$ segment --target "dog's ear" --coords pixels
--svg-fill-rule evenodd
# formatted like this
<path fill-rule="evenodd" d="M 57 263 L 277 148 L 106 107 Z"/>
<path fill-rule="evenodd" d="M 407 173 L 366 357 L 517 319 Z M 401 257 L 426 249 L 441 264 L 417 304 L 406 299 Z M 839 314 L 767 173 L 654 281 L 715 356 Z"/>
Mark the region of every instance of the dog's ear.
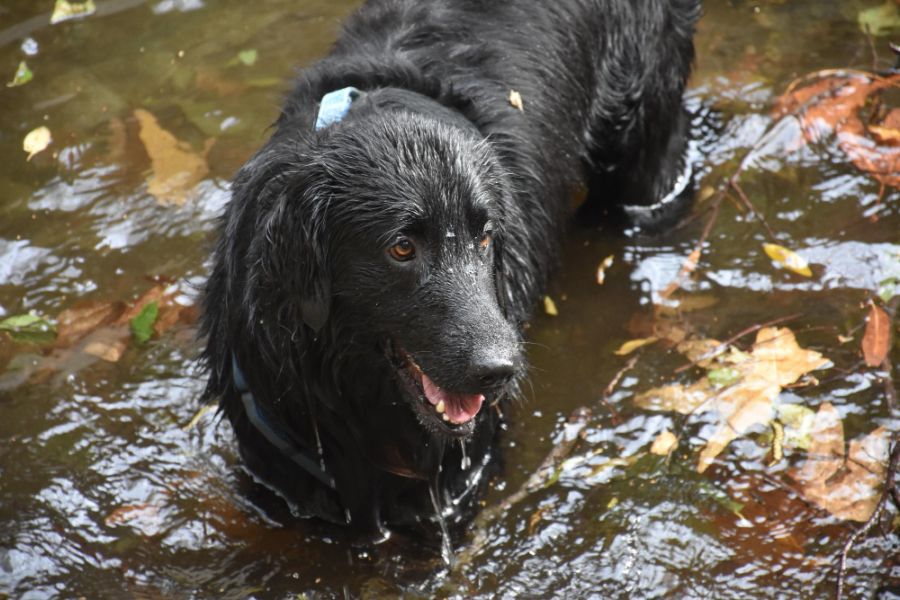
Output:
<path fill-rule="evenodd" d="M 317 335 L 321 331 L 328 319 L 331 303 L 331 282 L 329 277 L 325 211 L 327 204 L 320 196 L 316 174 L 308 170 L 315 168 L 307 165 L 300 174 L 296 169 L 289 176 L 290 180 L 279 192 L 267 217 L 264 228 L 267 247 L 262 259 L 268 267 L 273 284 L 287 293 L 285 301 L 298 307 L 301 320 Z"/>

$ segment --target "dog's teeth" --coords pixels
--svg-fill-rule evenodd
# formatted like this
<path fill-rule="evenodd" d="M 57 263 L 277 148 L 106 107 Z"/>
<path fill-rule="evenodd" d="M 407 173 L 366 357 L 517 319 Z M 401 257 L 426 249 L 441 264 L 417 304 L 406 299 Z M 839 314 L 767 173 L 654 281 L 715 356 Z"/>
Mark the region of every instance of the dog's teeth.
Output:
<path fill-rule="evenodd" d="M 449 418 L 446 414 L 442 414 L 443 419 L 445 422 L 449 422 Z"/>
<path fill-rule="evenodd" d="M 445 403 L 442 399 L 435 407 L 435 409 L 438 413 L 443 414 L 445 410 Z"/>

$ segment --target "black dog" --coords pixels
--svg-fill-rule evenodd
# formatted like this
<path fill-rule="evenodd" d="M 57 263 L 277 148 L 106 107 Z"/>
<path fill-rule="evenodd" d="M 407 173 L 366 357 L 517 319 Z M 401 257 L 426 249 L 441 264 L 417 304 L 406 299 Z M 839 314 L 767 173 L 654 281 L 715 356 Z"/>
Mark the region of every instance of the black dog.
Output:
<path fill-rule="evenodd" d="M 684 152 L 687 119 L 680 102 L 693 57 L 692 37 L 700 0 L 372 0 L 351 17 L 330 55 L 305 71 L 286 101 L 271 139 L 238 173 L 222 226 L 204 301 L 208 396 L 218 398 L 236 433 L 242 456 L 253 473 L 283 494 L 301 512 L 372 532 L 428 521 L 436 508 L 472 498 L 489 461 L 503 400 L 515 395 L 525 369 L 520 330 L 557 263 L 560 238 L 573 191 L 588 186 L 591 199 L 647 222 L 684 188 Z"/>

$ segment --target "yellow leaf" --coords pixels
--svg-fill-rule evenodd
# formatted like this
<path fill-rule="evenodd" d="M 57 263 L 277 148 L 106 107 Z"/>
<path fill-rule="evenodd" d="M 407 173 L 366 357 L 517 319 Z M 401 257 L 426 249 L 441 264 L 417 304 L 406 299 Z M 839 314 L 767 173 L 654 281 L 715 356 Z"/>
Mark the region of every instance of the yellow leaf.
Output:
<path fill-rule="evenodd" d="M 202 154 L 195 153 L 188 145 L 180 141 L 172 134 L 161 127 L 153 114 L 143 109 L 136 109 L 134 113 L 140 125 L 140 138 L 152 162 L 153 173 L 148 182 L 148 190 L 161 204 L 184 204 L 193 191 L 194 187 L 203 180 L 209 170 L 206 156 L 214 140 L 208 140 Z"/>
<path fill-rule="evenodd" d="M 93 0 L 87 0 L 83 2 L 71 2 L 67 0 L 56 0 L 53 12 L 50 19 L 51 25 L 59 23 L 67 20 L 85 17 L 90 15 L 97 11 Z"/>
<path fill-rule="evenodd" d="M 558 316 L 558 310 L 555 303 L 551 297 L 545 296 L 543 300 L 545 313 L 550 316 Z"/>
<path fill-rule="evenodd" d="M 657 436 L 652 445 L 650 451 L 652 454 L 665 456 L 671 453 L 678 445 L 678 440 L 676 436 L 668 430 L 665 430 Z"/>
<path fill-rule="evenodd" d="M 624 343 L 614 352 L 617 355 L 622 356 L 627 355 L 644 346 L 655 343 L 659 338 L 652 336 L 650 337 L 631 340 Z"/>
<path fill-rule="evenodd" d="M 808 266 L 808 262 L 795 252 L 782 246 L 774 244 L 767 243 L 762 245 L 765 253 L 773 260 L 781 264 L 785 267 L 793 272 L 806 277 L 812 277 L 812 272 Z"/>
<path fill-rule="evenodd" d="M 520 112 L 524 112 L 524 107 L 523 100 L 521 95 L 518 91 L 514 90 L 510 90 L 508 99 L 511 106 L 519 110 Z"/>
<path fill-rule="evenodd" d="M 23 150 L 29 153 L 26 160 L 30 161 L 32 157 L 39 153 L 48 147 L 52 140 L 51 131 L 45 125 L 31 130 L 25 137 L 23 141 Z"/>

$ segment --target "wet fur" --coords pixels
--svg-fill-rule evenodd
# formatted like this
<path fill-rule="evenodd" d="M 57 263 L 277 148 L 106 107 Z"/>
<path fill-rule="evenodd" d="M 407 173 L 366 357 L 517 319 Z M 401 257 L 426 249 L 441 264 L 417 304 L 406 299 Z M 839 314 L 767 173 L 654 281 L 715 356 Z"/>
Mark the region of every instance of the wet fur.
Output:
<path fill-rule="evenodd" d="M 350 17 L 330 54 L 302 72 L 283 107 L 270 140 L 238 173 L 222 223 L 204 299 L 208 397 L 216 397 L 232 424 L 249 470 L 278 490 L 302 512 L 367 531 L 407 525 L 433 514 L 429 485 L 445 500 L 465 491 L 471 470 L 461 469 L 461 447 L 423 425 L 405 401 L 384 340 L 385 332 L 408 338 L 435 377 L 461 389 L 473 386 L 466 353 L 494 342 L 516 356 L 517 377 L 494 392 L 499 403 L 513 396 L 525 369 L 518 346 L 522 328 L 558 263 L 560 242 L 573 191 L 587 186 L 592 204 L 613 212 L 620 204 L 651 204 L 666 194 L 681 171 L 686 132 L 682 95 L 693 57 L 692 34 L 699 10 L 697 0 L 582 0 L 517 2 L 478 0 L 372 0 Z M 248 422 L 233 381 L 231 355 L 239 361 L 253 393 L 306 448 L 316 453 L 319 438 L 326 467 L 338 482 L 337 493 L 286 461 Z M 413 287 L 408 276 L 384 267 L 378 244 L 386 245 L 407 223 L 428 231 L 420 235 L 434 247 L 442 231 L 457 230 L 471 238 L 485 218 L 496 224 L 489 257 L 473 254 L 463 242 L 440 246 Z M 366 92 L 343 121 L 317 133 L 313 126 L 322 95 L 351 85 Z M 475 466 L 488 463 L 500 416 L 485 405 L 465 449 Z M 522 94 L 524 112 L 510 106 L 510 89 Z M 470 272 L 471 282 L 457 276 L 454 264 Z"/>

